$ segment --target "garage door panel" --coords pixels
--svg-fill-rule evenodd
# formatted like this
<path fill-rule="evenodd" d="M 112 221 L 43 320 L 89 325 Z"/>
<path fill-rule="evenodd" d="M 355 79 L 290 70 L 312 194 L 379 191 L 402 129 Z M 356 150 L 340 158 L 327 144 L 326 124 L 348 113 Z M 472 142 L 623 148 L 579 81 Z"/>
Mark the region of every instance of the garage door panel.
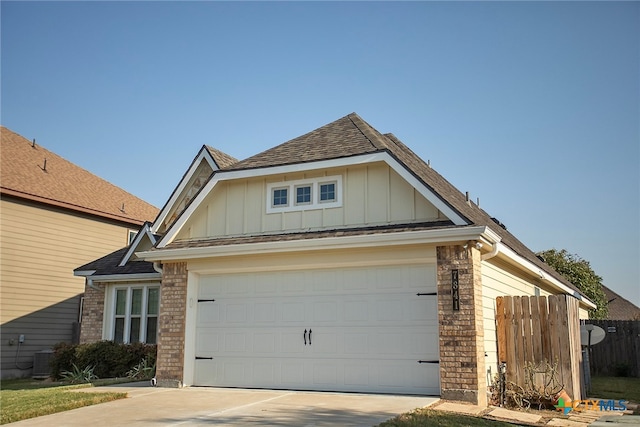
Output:
<path fill-rule="evenodd" d="M 419 364 L 418 360 L 438 360 L 437 297 L 415 295 L 435 291 L 435 266 L 403 266 L 305 271 L 251 273 L 204 276 L 199 283 L 198 299 L 215 299 L 215 302 L 199 303 L 197 312 L 196 355 L 214 360 L 197 360 L 194 371 L 194 385 L 277 388 L 311 390 L 439 394 L 439 371 L 436 367 Z M 308 330 L 312 330 L 310 344 Z"/>

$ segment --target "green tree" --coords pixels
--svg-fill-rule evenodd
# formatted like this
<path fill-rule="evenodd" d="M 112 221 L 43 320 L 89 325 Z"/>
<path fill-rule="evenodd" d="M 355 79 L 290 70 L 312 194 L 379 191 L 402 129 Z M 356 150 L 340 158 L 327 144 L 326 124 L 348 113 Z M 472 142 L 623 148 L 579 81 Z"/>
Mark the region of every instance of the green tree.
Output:
<path fill-rule="evenodd" d="M 555 249 L 551 249 L 537 253 L 543 258 L 545 262 L 578 288 L 594 303 L 597 305 L 597 308 L 589 311 L 589 315 L 591 319 L 605 319 L 608 314 L 607 300 L 602 286 L 602 278 L 596 274 L 590 266 L 590 263 L 579 256 L 568 252 L 564 249 L 559 251 Z"/>

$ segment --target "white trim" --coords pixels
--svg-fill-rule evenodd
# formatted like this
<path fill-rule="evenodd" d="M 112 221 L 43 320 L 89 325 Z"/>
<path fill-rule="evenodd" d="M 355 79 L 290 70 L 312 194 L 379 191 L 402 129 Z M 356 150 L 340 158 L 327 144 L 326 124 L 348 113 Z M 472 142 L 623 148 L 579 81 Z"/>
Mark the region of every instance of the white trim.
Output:
<path fill-rule="evenodd" d="M 342 207 L 342 175 L 332 176 L 320 177 L 309 179 L 286 181 L 267 183 L 266 214 L 286 212 L 314 210 Z M 335 200 L 322 202 L 320 200 L 320 184 L 330 184 L 335 182 Z M 273 206 L 273 191 L 279 189 L 288 189 L 288 203 L 284 205 Z M 302 187 L 311 187 L 311 201 L 308 203 L 297 204 L 297 193 L 296 189 Z"/>
<path fill-rule="evenodd" d="M 323 250 L 353 248 L 376 247 L 384 244 L 386 246 L 417 244 L 428 244 L 448 242 L 461 242 L 471 240 L 479 240 L 491 244 L 500 239 L 489 227 L 482 226 L 467 227 L 397 232 L 361 235 L 280 241 L 236 244 L 193 248 L 169 249 L 140 252 L 136 253 L 139 258 L 149 261 L 160 261 L 205 258 L 215 256 L 228 256 L 286 252 Z"/>
<path fill-rule="evenodd" d="M 131 313 L 132 295 L 133 289 L 142 289 L 141 311 L 139 316 L 140 320 L 139 340 L 135 342 L 147 342 L 146 333 L 148 316 L 148 293 L 150 289 L 158 289 L 158 312 L 150 317 L 157 318 L 156 331 L 156 344 L 158 336 L 160 312 L 160 301 L 161 283 L 156 282 L 152 284 L 138 284 L 132 283 L 115 285 L 109 287 L 109 291 L 105 302 L 107 306 L 104 312 L 106 317 L 103 320 L 103 338 L 115 341 L 115 332 L 117 297 L 117 290 L 126 290 L 126 299 L 124 319 L 123 342 L 130 343 L 130 331 L 132 315 Z M 134 316 L 138 319 L 138 314 Z"/>
<path fill-rule="evenodd" d="M 192 162 L 189 168 L 165 205 L 154 222 L 151 227 L 151 232 L 155 233 L 163 223 L 165 219 L 169 214 L 174 206 L 177 202 L 179 197 L 191 179 L 202 162 L 202 160 L 206 160 L 214 172 L 219 169 L 213 158 L 204 144 Z"/>
<path fill-rule="evenodd" d="M 152 232 L 151 234 L 149 223 L 145 223 L 136 236 L 134 240 L 130 245 L 128 250 L 124 256 L 119 264 L 120 267 L 124 266 L 129 261 L 138 245 L 141 243 L 142 239 L 145 235 L 149 238 L 153 246 L 157 242 Z"/>
<path fill-rule="evenodd" d="M 367 154 L 343 158 L 313 162 L 254 169 L 223 171 L 214 172 L 213 176 L 185 210 L 176 220 L 157 244 L 157 248 L 163 248 L 173 240 L 197 208 L 212 190 L 218 182 L 244 178 L 249 178 L 299 172 L 344 167 L 379 162 L 385 162 L 415 188 L 422 195 L 456 225 L 468 225 L 466 221 L 442 200 L 423 184 L 386 151 L 371 154 Z M 160 224 L 159 218 L 154 224 L 152 231 Z"/>
<path fill-rule="evenodd" d="M 162 278 L 162 274 L 158 273 L 140 273 L 136 274 L 120 274 L 106 275 L 90 276 L 89 278 L 94 282 L 118 282 L 137 281 L 156 280 Z"/>
<path fill-rule="evenodd" d="M 514 251 L 502 243 L 496 243 L 498 247 L 497 251 L 498 255 L 502 254 L 506 258 L 513 263 L 526 270 L 543 281 L 562 292 L 574 297 L 592 309 L 597 307 L 594 303 L 576 291 L 570 288 L 545 272 L 539 267 L 523 257 L 519 255 Z"/>
<path fill-rule="evenodd" d="M 74 271 L 74 276 L 79 277 L 88 277 L 95 273 L 97 271 L 95 270 L 88 270 L 84 271 Z"/>

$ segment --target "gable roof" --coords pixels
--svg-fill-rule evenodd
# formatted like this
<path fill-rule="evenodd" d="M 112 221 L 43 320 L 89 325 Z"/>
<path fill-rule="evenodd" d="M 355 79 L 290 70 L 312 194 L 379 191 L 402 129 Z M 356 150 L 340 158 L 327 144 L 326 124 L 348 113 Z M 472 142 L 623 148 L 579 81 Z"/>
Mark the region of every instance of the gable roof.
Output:
<path fill-rule="evenodd" d="M 211 146 L 205 145 L 205 147 L 215 162 L 219 169 L 224 169 L 229 167 L 238 162 L 239 160 Z"/>
<path fill-rule="evenodd" d="M 189 184 L 192 180 L 200 167 L 207 164 L 210 168 L 211 174 L 206 178 L 208 179 L 218 170 L 229 167 L 238 162 L 235 158 L 219 150 L 207 145 L 203 145 L 200 149 L 183 175 L 180 181 L 174 189 L 169 198 L 158 214 L 154 222 L 151 227 L 151 232 L 161 232 L 169 215 L 181 201 L 180 199 L 184 191 L 188 189 Z M 169 218 L 170 221 L 174 220 Z"/>
<path fill-rule="evenodd" d="M 90 262 L 84 265 L 74 269 L 74 275 L 99 279 L 102 275 L 102 279 L 113 280 L 113 277 L 118 276 L 143 275 L 147 278 L 160 278 L 162 275 L 155 270 L 152 262 L 137 260 L 130 260 L 124 265 L 119 264 L 128 251 L 130 246 L 115 251 L 96 260 Z"/>
<path fill-rule="evenodd" d="M 354 112 L 337 120 L 305 134 L 213 173 L 207 187 L 210 191 L 214 182 L 226 175 L 230 177 L 239 176 L 243 171 L 247 173 L 268 168 L 273 172 L 290 166 L 341 159 L 348 163 L 349 159 L 358 156 L 367 156 L 371 158 L 375 155 L 386 154 L 396 161 L 404 174 L 417 180 L 416 185 L 427 187 L 429 195 L 434 197 L 453 214 L 461 219 L 454 221 L 457 227 L 483 226 L 492 231 L 499 237 L 500 243 L 508 248 L 510 252 L 521 258 L 517 261 L 538 274 L 542 278 L 549 276 L 574 293 L 575 296 L 582 295 L 588 301 L 577 288 L 549 266 L 538 258 L 536 254 L 514 236 L 501 224 L 480 208 L 426 163 L 403 143 L 392 134 L 381 134 Z M 199 242 L 171 242 L 171 228 L 160 242 L 158 248 L 175 249 L 200 245 L 215 246 L 214 238 Z M 274 241 L 291 238 L 283 234 L 260 237 L 260 239 Z M 241 238 L 230 238 L 224 244 L 240 243 Z M 177 220 L 173 225 L 184 224 L 185 218 Z M 194 210 L 185 210 L 182 215 L 188 215 Z"/>
<path fill-rule="evenodd" d="M 611 289 L 605 286 L 602 287 L 608 302 L 608 313 L 607 320 L 640 320 L 640 308 Z"/>
<path fill-rule="evenodd" d="M 385 137 L 365 122 L 357 114 L 352 113 L 306 134 L 291 140 L 234 164 L 230 169 L 234 170 L 259 168 L 334 159 L 378 152 L 388 148 L 388 142 Z"/>
<path fill-rule="evenodd" d="M 1 139 L 0 190 L 3 195 L 9 195 L 49 205 L 119 221 L 130 224 L 140 225 L 149 220 L 153 220 L 158 213 L 158 209 L 150 204 L 35 143 L 4 127 L 0 127 Z"/>

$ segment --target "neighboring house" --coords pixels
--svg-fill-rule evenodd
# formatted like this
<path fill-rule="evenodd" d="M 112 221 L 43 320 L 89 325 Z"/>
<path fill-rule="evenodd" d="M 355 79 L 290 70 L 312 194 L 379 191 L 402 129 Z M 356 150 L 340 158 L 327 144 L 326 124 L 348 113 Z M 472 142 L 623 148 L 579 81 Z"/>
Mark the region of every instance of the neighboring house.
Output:
<path fill-rule="evenodd" d="M 603 288 L 608 304 L 608 313 L 607 320 L 640 320 L 640 308 L 631 302 L 604 285 Z"/>
<path fill-rule="evenodd" d="M 354 113 L 257 155 L 238 162 L 204 146 L 153 224 L 146 224 L 133 245 L 76 269 L 76 275 L 87 277 L 82 341 L 113 339 L 124 342 L 142 340 L 158 343 L 157 384 L 168 386 L 191 385 L 439 395 L 486 405 L 487 378 L 497 372 L 495 297 L 503 295 L 533 295 L 568 294 L 578 299 L 582 318 L 594 304 L 507 231 L 505 227 L 462 194 L 392 134 L 383 135 Z"/>
<path fill-rule="evenodd" d="M 8 378 L 32 375 L 34 353 L 49 349 L 58 342 L 71 342 L 79 320 L 80 304 L 85 284 L 84 280 L 73 275 L 73 269 L 79 265 L 127 244 L 145 220 L 152 220 L 158 214 L 158 209 L 66 160 L 36 143 L 28 140 L 6 128 L 1 127 L 0 210 L 0 276 L 2 341 L 1 346 L 1 377 Z"/>

